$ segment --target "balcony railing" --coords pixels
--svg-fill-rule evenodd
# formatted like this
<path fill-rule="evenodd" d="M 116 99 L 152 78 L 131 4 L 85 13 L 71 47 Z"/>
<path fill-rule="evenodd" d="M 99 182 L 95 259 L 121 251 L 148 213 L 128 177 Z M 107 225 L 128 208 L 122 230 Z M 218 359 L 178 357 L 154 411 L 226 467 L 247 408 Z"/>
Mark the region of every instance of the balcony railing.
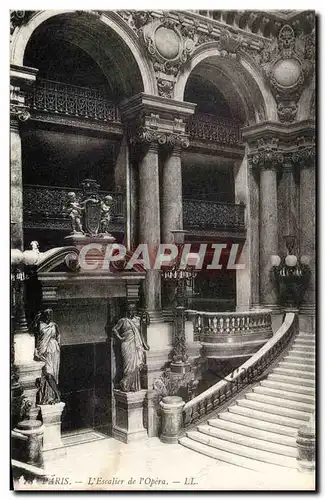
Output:
<path fill-rule="evenodd" d="M 184 228 L 211 229 L 238 230 L 242 231 L 245 227 L 245 205 L 243 204 L 225 203 L 192 199 L 183 199 L 183 222 Z"/>
<path fill-rule="evenodd" d="M 193 320 L 193 324 L 194 340 L 210 343 L 224 342 L 231 337 L 235 343 L 237 337 L 244 335 L 257 335 L 262 332 L 272 335 L 272 328 L 271 315 L 269 310 L 252 311 L 244 312 L 206 312 L 191 310 L 187 310 L 188 314 L 192 316 Z"/>
<path fill-rule="evenodd" d="M 66 187 L 58 187 L 39 185 L 25 185 L 23 192 L 23 201 L 24 221 L 25 225 L 29 225 L 57 229 L 70 229 L 70 219 L 64 213 L 64 208 L 67 204 L 68 197 L 67 192 L 74 191 L 77 195 L 81 193 L 81 189 Z M 124 199 L 124 194 L 108 191 L 99 191 L 100 196 L 108 194 L 112 196 L 114 201 L 112 207 L 112 226 L 118 226 L 123 225 L 125 220 Z"/>
<path fill-rule="evenodd" d="M 37 80 L 36 84 L 31 92 L 26 96 L 26 102 L 30 109 L 44 112 L 45 113 L 52 113 L 69 116 L 78 117 L 85 119 L 97 120 L 103 122 L 121 122 L 117 105 L 108 100 L 102 93 L 94 89 L 83 87 L 47 80 Z"/>
<path fill-rule="evenodd" d="M 220 117 L 208 114 L 198 113 L 191 116 L 187 124 L 186 129 L 191 138 L 203 141 L 208 141 L 213 142 L 219 145 L 228 146 L 237 146 L 241 144 L 241 139 L 240 126 L 238 122 L 229 118 Z"/>

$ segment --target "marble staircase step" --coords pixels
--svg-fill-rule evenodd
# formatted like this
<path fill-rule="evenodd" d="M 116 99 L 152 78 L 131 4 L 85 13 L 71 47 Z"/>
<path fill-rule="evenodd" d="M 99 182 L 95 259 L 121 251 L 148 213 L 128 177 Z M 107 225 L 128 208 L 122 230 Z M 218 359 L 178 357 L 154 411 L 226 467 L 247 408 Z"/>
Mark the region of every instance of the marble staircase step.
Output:
<path fill-rule="evenodd" d="M 275 389 L 284 390 L 289 392 L 301 394 L 315 397 L 315 388 L 311 386 L 311 387 L 299 385 L 285 381 L 287 382 L 282 382 L 275 379 L 275 380 L 271 379 L 270 376 L 266 379 L 261 381 L 260 385 L 264 387 L 269 387 Z"/>
<path fill-rule="evenodd" d="M 272 373 L 276 374 L 287 375 L 288 375 L 292 377 L 304 378 L 314 380 L 315 376 L 314 372 L 309 372 L 304 370 L 300 370 L 292 368 L 287 368 L 279 365 L 275 368 L 274 369 Z"/>
<path fill-rule="evenodd" d="M 275 423 L 273 419 L 264 420 L 260 420 L 252 413 L 253 417 L 251 416 L 251 412 L 244 408 L 239 408 L 240 411 L 235 412 L 229 411 L 220 413 L 218 416 L 219 419 L 237 424 L 251 428 L 255 429 L 279 434 L 282 437 L 288 436 L 296 439 L 297 431 L 297 427 L 291 427 L 277 423 Z M 244 413 L 246 410 L 246 414 Z"/>
<path fill-rule="evenodd" d="M 304 423 L 301 419 L 297 419 L 277 414 L 267 412 L 255 409 L 256 408 L 249 407 L 242 405 L 236 405 L 229 407 L 228 411 L 234 413 L 254 418 L 258 420 L 262 420 L 285 426 L 297 428 L 297 429 L 301 427 Z"/>
<path fill-rule="evenodd" d="M 280 444 L 288 447 L 291 446 L 296 450 L 296 437 L 291 436 L 287 436 L 287 428 L 283 428 L 281 435 L 273 430 L 277 430 L 276 424 L 272 430 L 265 430 L 261 429 L 254 426 L 254 421 L 249 422 L 249 426 L 245 420 L 245 416 L 241 418 L 242 423 L 238 423 L 234 421 L 218 418 L 210 419 L 207 423 L 211 426 L 219 429 L 223 429 L 230 432 L 262 440 Z M 293 430 L 294 436 L 296 433 L 296 429 Z M 229 413 L 230 416 L 234 414 Z"/>
<path fill-rule="evenodd" d="M 315 387 L 315 383 L 314 380 L 308 378 L 304 378 L 295 376 L 291 376 L 287 374 L 279 373 L 271 373 L 268 377 L 269 380 L 272 380 L 289 384 L 291 384 L 299 386 L 304 386 L 308 387 L 313 388 Z"/>
<path fill-rule="evenodd" d="M 259 394 L 267 396 L 276 397 L 280 398 L 282 402 L 284 399 L 287 405 L 288 400 L 293 401 L 298 401 L 302 403 L 306 403 L 310 405 L 314 406 L 315 402 L 315 398 L 312 396 L 306 395 L 302 393 L 297 392 L 297 393 L 287 391 L 261 385 L 253 388 L 253 392 Z"/>
<path fill-rule="evenodd" d="M 297 454 L 296 447 L 291 446 L 287 446 L 283 444 L 275 443 L 269 440 L 263 440 L 263 439 L 237 433 L 230 430 L 222 429 L 207 425 L 199 425 L 197 429 L 201 433 L 209 435 L 213 437 L 234 443 L 246 446 L 260 450 L 268 451 L 274 453 L 295 458 Z"/>
<path fill-rule="evenodd" d="M 275 465 L 281 465 L 287 467 L 296 468 L 297 466 L 295 457 L 289 457 L 266 451 L 227 441 L 207 435 L 197 431 L 188 431 L 185 436 L 201 443 L 223 451 L 230 452 L 236 455 L 243 456 L 243 457 Z"/>
<path fill-rule="evenodd" d="M 276 406 L 280 406 L 281 408 L 292 409 L 298 410 L 311 413 L 315 410 L 315 405 L 301 402 L 297 401 L 293 401 L 289 399 L 284 399 L 279 396 L 261 394 L 254 392 L 246 394 L 247 399 L 264 403 Z"/>
<path fill-rule="evenodd" d="M 246 398 L 244 399 L 238 399 L 236 402 L 237 405 L 257 410 L 257 411 L 269 413 L 294 419 L 298 419 L 302 420 L 301 425 L 303 425 L 303 421 L 308 421 L 310 417 L 310 412 L 307 412 L 284 407 L 277 406 L 258 401 L 253 401 Z"/>

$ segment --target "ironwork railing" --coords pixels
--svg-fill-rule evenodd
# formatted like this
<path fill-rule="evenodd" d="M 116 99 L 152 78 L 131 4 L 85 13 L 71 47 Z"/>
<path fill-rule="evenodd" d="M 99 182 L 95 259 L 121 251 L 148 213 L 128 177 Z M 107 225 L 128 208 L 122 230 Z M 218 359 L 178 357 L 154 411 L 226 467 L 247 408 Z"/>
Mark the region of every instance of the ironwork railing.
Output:
<path fill-rule="evenodd" d="M 98 120 L 104 122 L 121 122 L 119 111 L 117 105 L 108 100 L 101 92 L 95 89 L 67 84 L 49 80 L 43 80 L 39 79 L 36 83 L 33 89 L 26 97 L 26 103 L 31 110 L 36 110 L 44 112 L 85 118 L 86 119 Z"/>
<path fill-rule="evenodd" d="M 293 313 L 286 314 L 284 322 L 274 336 L 265 343 L 261 349 L 260 349 L 244 363 L 240 367 L 236 369 L 224 379 L 218 382 L 185 404 L 183 411 L 183 419 L 184 427 L 194 424 L 203 417 L 223 404 L 245 388 L 249 384 L 253 383 L 278 357 L 288 345 L 293 337 L 298 331 L 298 317 Z"/>
<path fill-rule="evenodd" d="M 213 142 L 225 146 L 237 146 L 242 143 L 241 138 L 240 126 L 238 122 L 229 118 L 221 117 L 209 114 L 198 113 L 191 116 L 186 126 L 186 130 L 191 138 L 200 140 Z"/>
<path fill-rule="evenodd" d="M 193 310 L 186 310 L 187 314 L 192 317 L 193 322 L 194 340 L 199 340 L 202 342 L 225 342 L 224 337 L 230 337 L 242 335 L 254 335 L 263 332 L 272 334 L 272 325 L 271 314 L 269 310 L 263 310 L 243 312 L 205 312 Z"/>
<path fill-rule="evenodd" d="M 201 200 L 189 199 L 183 199 L 183 222 L 184 228 L 191 228 L 191 227 L 208 229 L 209 228 L 216 229 L 218 228 L 244 230 L 245 226 L 245 205 L 243 204 L 225 203 Z"/>
<path fill-rule="evenodd" d="M 23 193 L 23 203 L 24 221 L 28 221 L 29 219 L 44 220 L 48 221 L 48 228 L 70 229 L 70 224 L 69 219 L 64 213 L 64 208 L 67 204 L 68 199 L 67 192 L 74 191 L 77 195 L 81 193 L 81 189 L 68 187 L 59 187 L 39 185 L 25 185 Z M 123 223 L 125 218 L 124 199 L 123 193 L 107 191 L 99 191 L 100 196 L 108 194 L 113 197 L 112 214 L 112 222 Z"/>

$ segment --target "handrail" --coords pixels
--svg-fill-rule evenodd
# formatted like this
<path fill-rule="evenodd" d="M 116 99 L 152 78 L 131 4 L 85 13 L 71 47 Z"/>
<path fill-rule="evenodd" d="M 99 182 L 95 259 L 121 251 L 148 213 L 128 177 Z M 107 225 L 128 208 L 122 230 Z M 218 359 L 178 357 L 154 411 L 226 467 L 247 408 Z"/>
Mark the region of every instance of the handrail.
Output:
<path fill-rule="evenodd" d="M 224 379 L 218 382 L 185 404 L 183 411 L 183 416 L 184 426 L 189 425 L 199 418 L 207 414 L 211 409 L 215 409 L 218 405 L 234 395 L 246 385 L 250 383 L 266 369 L 282 351 L 297 330 L 297 316 L 293 313 L 287 313 L 283 323 L 279 329 L 272 338 L 265 343 L 255 354 L 230 374 L 228 379 Z"/>
<path fill-rule="evenodd" d="M 220 312 L 202 311 L 187 309 L 185 312 L 189 315 L 193 314 L 198 315 L 215 317 L 213 316 L 235 316 L 233 315 L 240 316 L 246 316 L 253 313 L 258 313 L 265 314 L 270 313 L 270 309 L 260 309 L 245 311 L 228 312 L 230 311 Z"/>

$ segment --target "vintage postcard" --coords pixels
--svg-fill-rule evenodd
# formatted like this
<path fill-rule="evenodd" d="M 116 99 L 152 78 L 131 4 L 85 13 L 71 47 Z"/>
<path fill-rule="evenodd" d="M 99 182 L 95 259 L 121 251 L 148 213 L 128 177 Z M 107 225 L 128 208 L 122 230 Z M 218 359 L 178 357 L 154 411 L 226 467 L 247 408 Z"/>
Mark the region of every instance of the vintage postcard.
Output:
<path fill-rule="evenodd" d="M 176 491 L 315 490 L 315 409 L 316 179 L 315 81 L 316 12 L 305 10 L 11 10 L 10 17 L 11 343 L 11 473 L 13 490 Z"/>

